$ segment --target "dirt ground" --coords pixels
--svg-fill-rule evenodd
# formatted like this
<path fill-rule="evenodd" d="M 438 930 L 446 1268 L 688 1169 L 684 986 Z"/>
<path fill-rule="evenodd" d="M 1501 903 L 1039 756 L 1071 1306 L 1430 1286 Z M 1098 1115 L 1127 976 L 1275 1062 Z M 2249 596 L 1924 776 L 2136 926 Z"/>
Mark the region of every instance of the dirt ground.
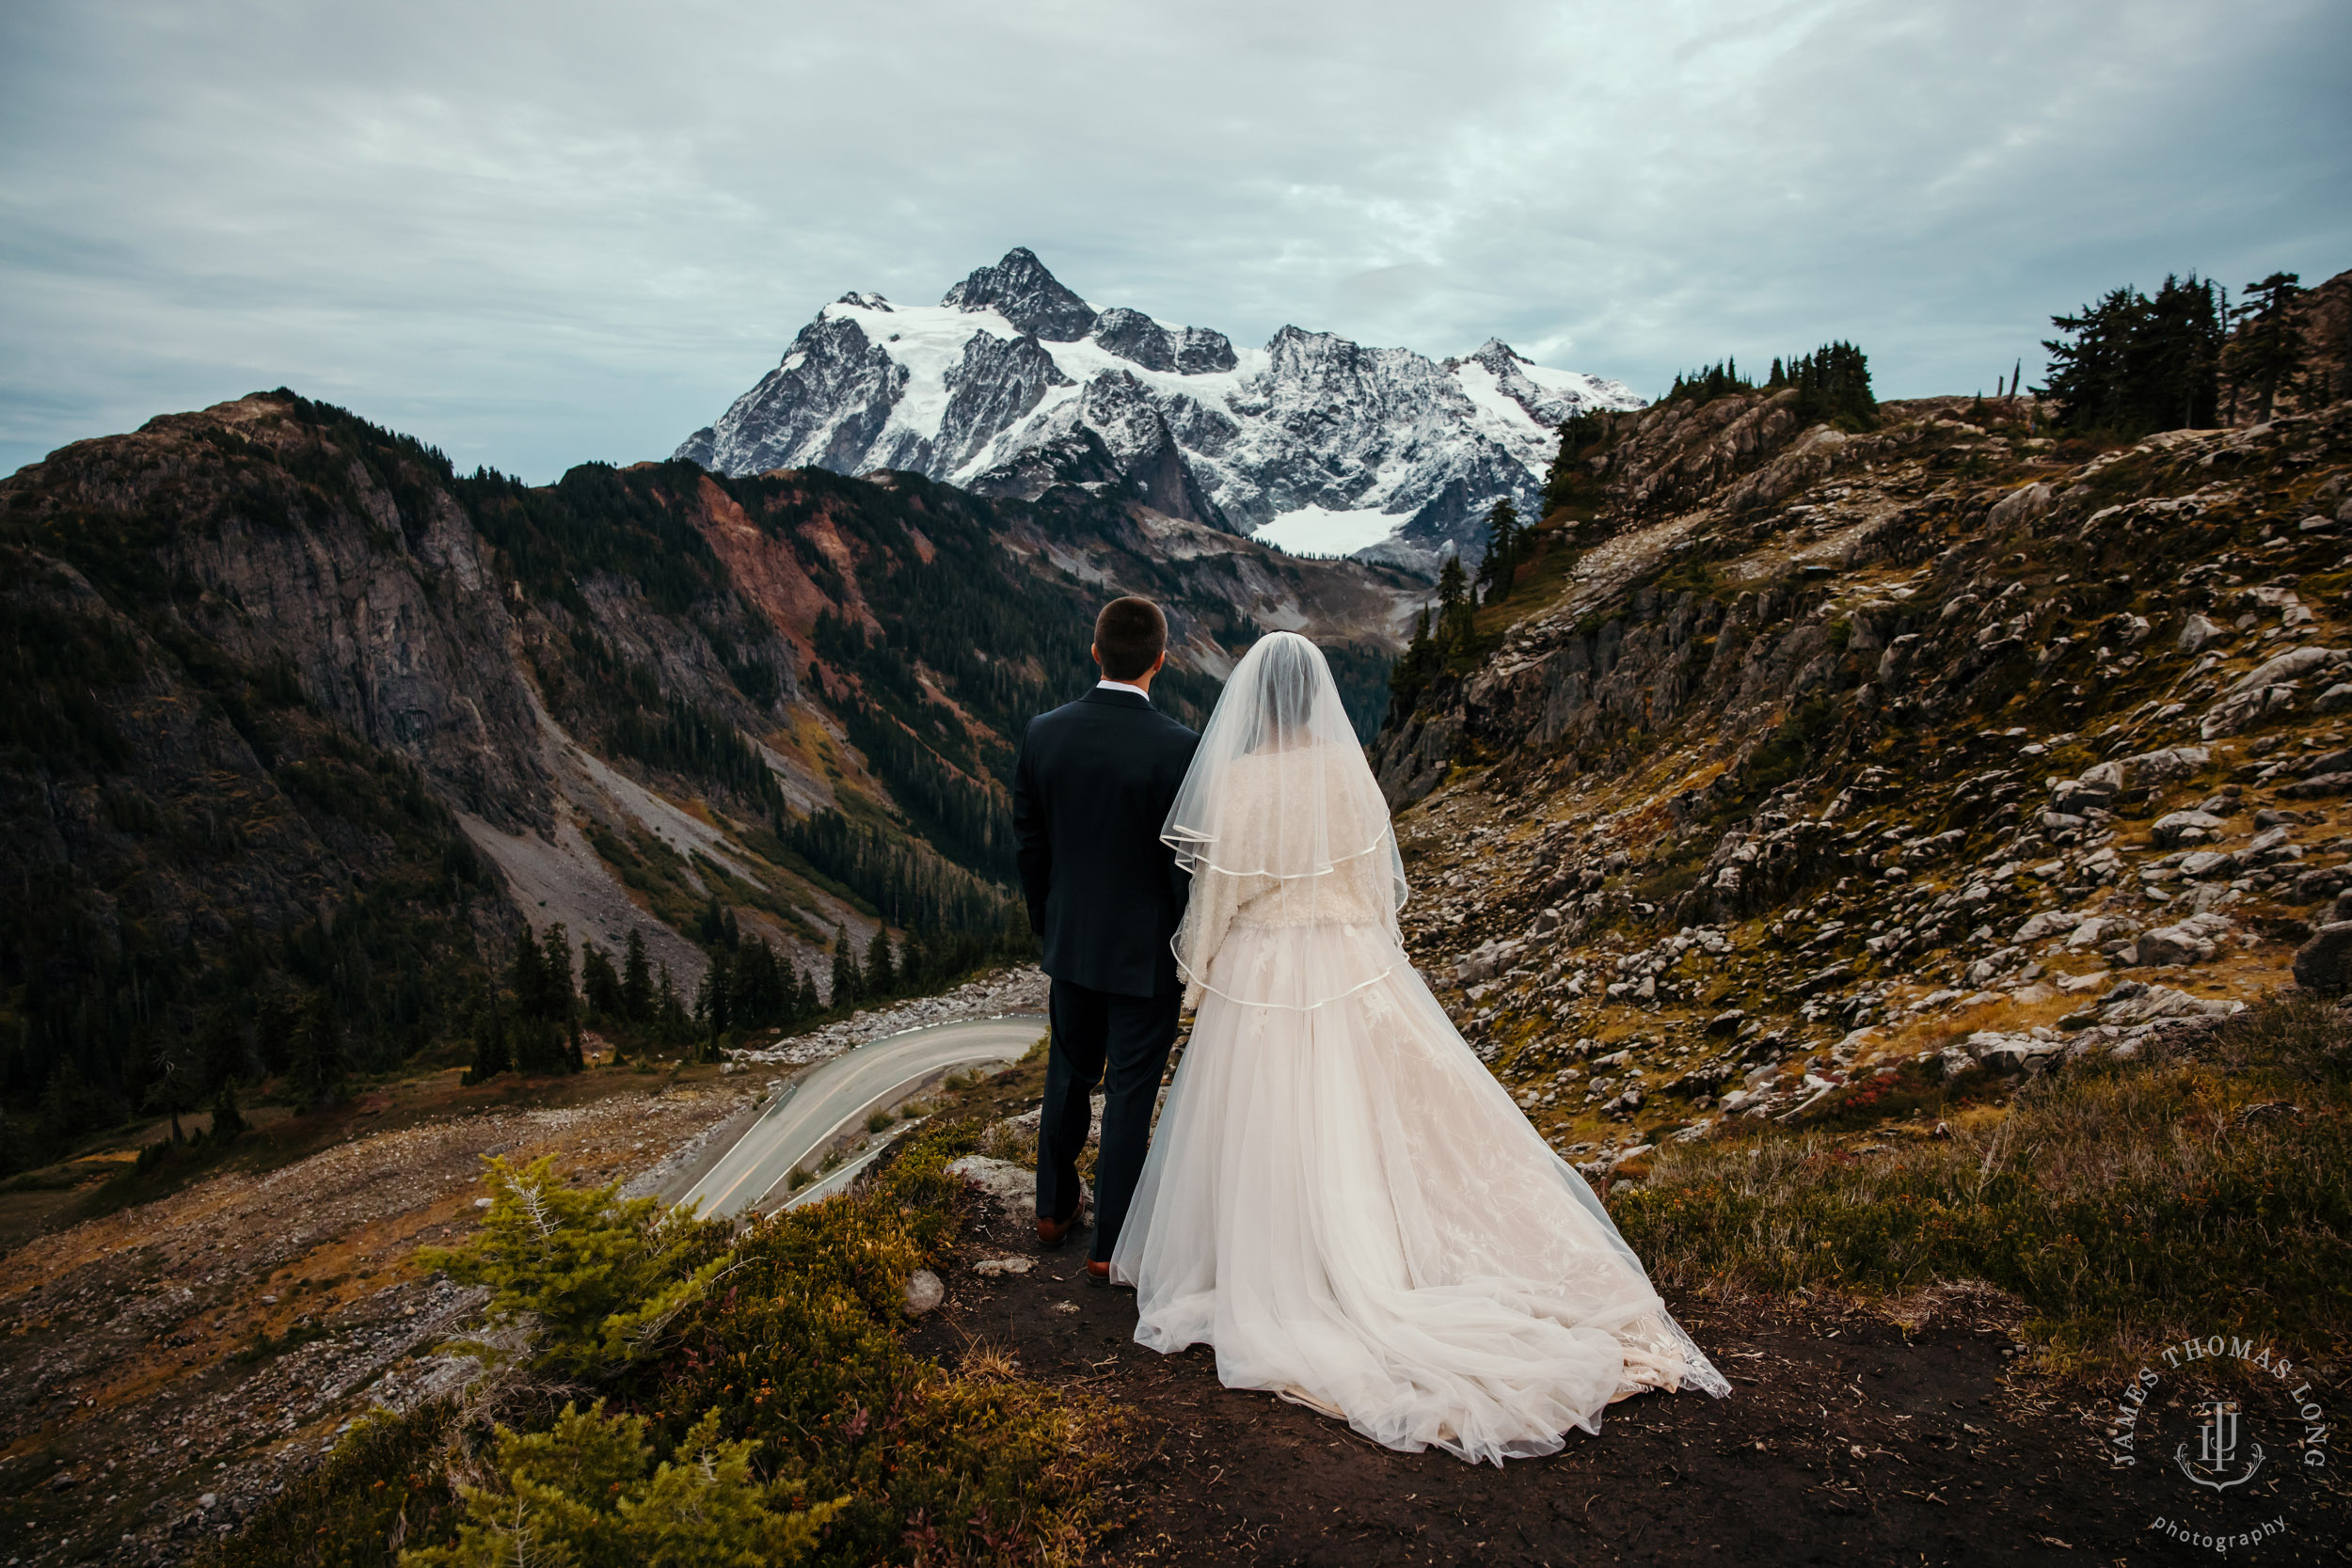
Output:
<path fill-rule="evenodd" d="M 1083 1236 L 1061 1253 L 1037 1254 L 1031 1224 L 993 1207 L 950 1272 L 948 1303 L 921 1331 L 934 1353 L 951 1355 L 975 1339 L 1009 1347 L 1029 1373 L 1109 1399 L 1131 1418 L 1136 1461 L 1106 1513 L 1124 1521 L 1100 1546 L 1106 1563 L 1370 1565 L 1657 1563 L 2154 1564 L 2217 1559 L 2151 1528 L 2152 1521 L 2286 1518 L 2286 1531 L 2230 1558 L 2266 1563 L 2344 1562 L 2352 1532 L 2343 1496 L 2278 1469 L 2220 1502 L 2194 1493 L 2166 1464 L 2115 1471 L 2106 1457 L 2106 1413 L 2094 1390 L 2043 1383 L 2015 1368 L 2014 1310 L 1993 1291 L 1949 1291 L 1916 1307 L 1909 1327 L 1850 1305 L 1670 1304 L 1735 1386 L 1731 1398 L 1645 1395 L 1612 1406 L 1597 1437 L 1575 1434 L 1562 1454 L 1500 1467 L 1469 1465 L 1443 1453 L 1397 1454 L 1272 1394 L 1224 1389 L 1206 1347 L 1166 1357 L 1134 1344 L 1135 1296 L 1082 1282 Z M 1031 1273 L 991 1281 L 969 1267 L 986 1256 L 1036 1257 Z"/>
<path fill-rule="evenodd" d="M 400 1408 L 469 1376 L 474 1364 L 434 1349 L 476 1317 L 483 1294 L 421 1274 L 410 1254 L 420 1243 L 450 1242 L 471 1228 L 485 1155 L 522 1162 L 549 1151 L 581 1180 L 609 1180 L 694 1152 L 708 1130 L 749 1108 L 759 1079 L 704 1069 L 675 1076 L 606 1068 L 575 1078 L 457 1088 L 451 1073 L 385 1086 L 327 1116 L 273 1122 L 182 1189 L 107 1212 L 94 1190 L 0 1194 L 0 1215 L 22 1239 L 0 1258 L 0 1562 L 176 1561 L 201 1537 L 230 1529 L 287 1477 L 311 1465 L 351 1421 L 379 1402 Z"/>

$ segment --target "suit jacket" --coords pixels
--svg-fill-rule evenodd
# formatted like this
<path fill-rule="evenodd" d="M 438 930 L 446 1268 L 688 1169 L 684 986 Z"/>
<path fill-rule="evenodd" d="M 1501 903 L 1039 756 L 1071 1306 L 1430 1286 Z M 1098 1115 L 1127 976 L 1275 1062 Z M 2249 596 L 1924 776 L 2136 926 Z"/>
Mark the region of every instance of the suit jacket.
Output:
<path fill-rule="evenodd" d="M 1016 774 L 1013 807 L 1018 863 L 1033 930 L 1042 939 L 1044 972 L 1057 979 L 1116 994 L 1150 997 L 1180 990 L 1170 942 L 1184 911 L 1188 881 L 1159 835 L 1199 742 L 1197 734 L 1155 710 L 1144 696 L 1097 687 L 1080 700 L 1034 718 L 1025 730 Z"/>

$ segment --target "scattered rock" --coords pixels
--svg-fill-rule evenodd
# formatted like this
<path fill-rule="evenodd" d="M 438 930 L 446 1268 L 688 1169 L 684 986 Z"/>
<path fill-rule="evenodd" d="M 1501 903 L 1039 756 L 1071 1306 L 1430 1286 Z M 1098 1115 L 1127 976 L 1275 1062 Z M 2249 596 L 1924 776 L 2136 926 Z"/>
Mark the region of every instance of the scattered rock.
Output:
<path fill-rule="evenodd" d="M 2144 965 L 2199 963 L 2212 959 L 2221 939 L 2234 927 L 2229 918 L 2211 911 L 2200 913 L 2175 925 L 2152 929 L 2142 934 L 2136 942 L 2137 962 Z"/>
<path fill-rule="evenodd" d="M 961 1178 L 996 1197 L 1010 1210 L 1035 1212 L 1037 1175 L 1009 1162 L 981 1155 L 974 1154 L 961 1157 L 947 1165 L 947 1173 Z"/>
<path fill-rule="evenodd" d="M 2293 969 L 2296 984 L 2305 990 L 2331 996 L 2352 989 L 2352 920 L 2339 920 L 2321 926 L 2295 955 Z"/>
<path fill-rule="evenodd" d="M 1012 1275 L 1025 1275 L 1035 1268 L 1037 1260 L 1034 1257 L 1005 1256 L 981 1259 L 974 1264 L 974 1274 L 992 1278 Z"/>
<path fill-rule="evenodd" d="M 920 1316 L 935 1309 L 944 1302 L 946 1294 L 944 1283 L 935 1273 L 928 1269 L 917 1269 L 909 1275 L 903 1292 L 905 1308 L 910 1316 Z"/>
<path fill-rule="evenodd" d="M 2197 843 L 2217 835 L 2227 827 L 2225 820 L 2202 810 L 2190 809 L 2169 813 L 2154 821 L 2150 830 L 2152 842 L 2169 848 Z"/>

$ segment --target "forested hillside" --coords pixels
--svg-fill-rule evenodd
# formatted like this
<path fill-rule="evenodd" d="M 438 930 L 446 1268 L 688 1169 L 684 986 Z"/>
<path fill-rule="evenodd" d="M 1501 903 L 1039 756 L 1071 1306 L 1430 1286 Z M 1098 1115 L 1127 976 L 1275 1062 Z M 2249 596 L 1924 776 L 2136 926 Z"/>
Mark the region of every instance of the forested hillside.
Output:
<path fill-rule="evenodd" d="M 0 650 L 8 678 L 0 693 L 0 874 L 17 894 L 0 912 L 0 1159 L 22 1164 L 130 1114 L 191 1109 L 266 1084 L 307 1103 L 439 1042 L 470 1052 L 481 1072 L 576 1062 L 583 1030 L 620 1049 L 675 1048 L 938 982 L 1029 942 L 1009 887 L 1009 781 L 1021 724 L 1086 687 L 1090 618 L 1104 597 L 1132 589 L 1167 602 L 1179 645 L 1160 700 L 1197 722 L 1233 656 L 1267 624 L 1302 625 L 1335 648 L 1367 734 L 1377 724 L 1409 579 L 1350 563 L 1304 562 L 1070 488 L 1030 502 L 982 500 L 909 474 L 857 481 L 814 469 L 727 480 L 684 463 L 582 467 L 543 488 L 484 470 L 463 476 L 432 449 L 282 390 L 67 448 L 0 483 Z M 541 1036 L 568 1042 L 544 1060 L 522 1048 Z"/>

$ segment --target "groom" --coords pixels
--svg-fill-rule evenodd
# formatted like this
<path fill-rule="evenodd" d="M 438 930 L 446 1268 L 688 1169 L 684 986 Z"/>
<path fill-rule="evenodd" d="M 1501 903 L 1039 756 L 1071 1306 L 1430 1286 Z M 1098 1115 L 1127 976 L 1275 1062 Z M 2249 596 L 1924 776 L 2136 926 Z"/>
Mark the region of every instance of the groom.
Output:
<path fill-rule="evenodd" d="M 1139 597 L 1120 597 L 1098 614 L 1091 651 L 1103 677 L 1082 699 L 1033 719 L 1024 734 L 1014 789 L 1014 823 L 1024 891 L 1051 984 L 1051 1040 L 1040 1132 L 1037 1204 L 1040 1245 L 1057 1249 L 1085 1220 L 1076 1161 L 1090 1132 L 1090 1096 L 1107 1070 L 1089 1279 L 1107 1284 L 1111 1255 L 1143 1164 L 1152 1110 L 1177 1027 L 1181 992 L 1170 943 L 1184 909 L 1187 883 L 1159 834 L 1199 742 L 1193 731 L 1154 710 L 1148 690 L 1166 662 L 1167 623 L 1158 606 Z"/>

